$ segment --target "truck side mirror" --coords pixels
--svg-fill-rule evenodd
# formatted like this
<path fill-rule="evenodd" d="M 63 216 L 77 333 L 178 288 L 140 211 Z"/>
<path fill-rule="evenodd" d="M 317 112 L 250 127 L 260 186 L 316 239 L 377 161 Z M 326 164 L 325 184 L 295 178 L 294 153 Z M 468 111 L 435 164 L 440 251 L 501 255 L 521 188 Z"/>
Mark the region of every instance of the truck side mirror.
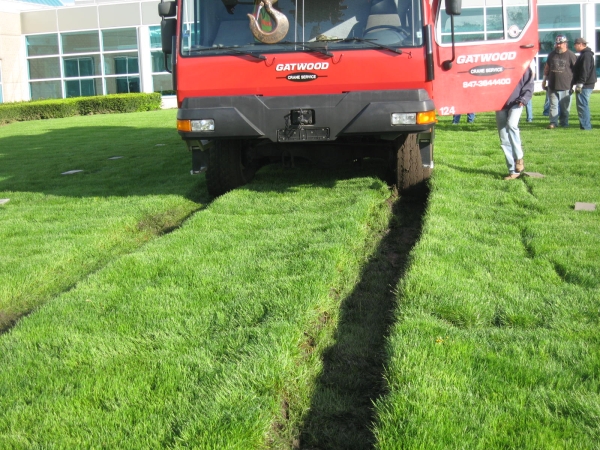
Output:
<path fill-rule="evenodd" d="M 455 52 L 455 42 L 454 19 L 454 15 L 461 15 L 462 4 L 462 0 L 445 0 L 445 10 L 447 15 L 450 16 L 451 28 L 452 50 L 452 59 L 444 61 L 442 65 L 443 70 L 450 70 L 456 57 Z"/>
<path fill-rule="evenodd" d="M 161 22 L 161 39 L 162 49 L 163 53 L 167 54 L 171 54 L 173 51 L 173 38 L 176 32 L 177 22 L 175 18 L 163 18 Z"/>
<path fill-rule="evenodd" d="M 461 14 L 462 4 L 462 0 L 445 0 L 445 7 L 446 13 L 450 16 L 459 15 Z"/>
<path fill-rule="evenodd" d="M 168 17 L 172 17 L 176 16 L 176 2 L 174 1 L 162 1 L 162 2 L 158 4 L 158 12 L 159 16 L 163 18 Z"/>

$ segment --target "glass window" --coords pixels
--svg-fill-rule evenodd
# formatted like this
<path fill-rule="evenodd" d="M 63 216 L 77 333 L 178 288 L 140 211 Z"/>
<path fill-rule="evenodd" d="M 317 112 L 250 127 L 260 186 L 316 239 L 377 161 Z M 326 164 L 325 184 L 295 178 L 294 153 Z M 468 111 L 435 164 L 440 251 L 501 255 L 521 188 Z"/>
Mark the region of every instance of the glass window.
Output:
<path fill-rule="evenodd" d="M 125 93 L 140 92 L 140 82 L 139 77 L 111 77 L 106 79 L 106 88 L 107 94 Z"/>
<path fill-rule="evenodd" d="M 580 4 L 574 5 L 542 5 L 538 6 L 539 25 L 539 33 L 540 53 L 550 53 L 555 47 L 555 37 L 560 34 L 566 35 L 570 51 L 575 51 L 574 46 L 574 40 L 581 35 L 581 25 Z"/>
<path fill-rule="evenodd" d="M 137 53 L 117 53 L 113 54 L 104 54 L 104 67 L 106 75 L 131 74 L 135 74 L 139 73 L 138 57 Z"/>
<path fill-rule="evenodd" d="M 150 35 L 150 46 L 153 51 L 151 52 L 152 70 L 153 74 L 152 78 L 153 82 L 153 91 L 161 93 L 163 95 L 174 95 L 172 75 L 166 71 L 165 64 L 165 57 L 161 50 L 162 46 L 161 37 L 161 31 L 159 26 L 149 27 Z M 172 70 L 171 58 L 168 58 L 167 62 L 169 70 Z"/>
<path fill-rule="evenodd" d="M 161 31 L 160 26 L 151 26 L 150 28 L 149 26 L 150 40 L 150 45 L 152 49 L 162 49 L 161 35 Z"/>
<path fill-rule="evenodd" d="M 62 50 L 64 54 L 80 53 L 99 52 L 100 50 L 98 31 L 89 31 L 87 32 L 67 33 L 61 34 Z"/>
<path fill-rule="evenodd" d="M 153 52 L 151 53 L 152 63 L 152 72 L 164 72 L 165 70 L 164 58 L 164 54 L 161 52 Z"/>
<path fill-rule="evenodd" d="M 102 30 L 103 47 L 103 51 L 135 50 L 138 48 L 137 41 L 137 30 L 134 28 L 127 28 L 123 29 Z"/>
<path fill-rule="evenodd" d="M 26 38 L 27 56 L 32 56 L 55 55 L 59 53 L 58 42 L 58 34 L 47 34 L 45 35 L 41 35 L 27 36 Z"/>
<path fill-rule="evenodd" d="M 61 84 L 60 80 L 53 80 L 51 81 L 34 82 L 30 83 L 31 95 L 31 100 L 47 99 L 62 98 Z"/>
<path fill-rule="evenodd" d="M 92 96 L 102 94 L 102 83 L 101 78 L 95 78 L 91 79 L 67 80 L 65 82 L 65 94 L 67 98 L 71 97 Z"/>
<path fill-rule="evenodd" d="M 514 0 L 511 6 L 506 6 L 506 25 L 502 6 L 498 6 L 499 2 L 492 0 L 485 0 L 470 8 L 468 3 L 463 2 L 462 14 L 454 17 L 455 42 L 465 42 L 510 39 L 519 37 L 530 18 L 528 0 Z M 439 22 L 442 29 L 441 35 L 443 44 L 452 42 L 451 33 L 451 19 L 442 8 Z M 508 31 L 505 36 L 505 29 Z"/>
<path fill-rule="evenodd" d="M 509 6 L 507 9 L 508 26 L 509 28 L 513 25 L 515 25 L 522 29 L 525 27 L 529 19 L 529 10 L 528 6 Z"/>
<path fill-rule="evenodd" d="M 538 29 L 554 29 L 577 28 L 581 27 L 580 4 L 575 4 L 567 5 L 564 4 L 560 5 L 542 5 L 538 6 Z"/>
<path fill-rule="evenodd" d="M 595 4 L 595 25 L 596 27 L 595 34 L 596 46 L 595 44 L 596 51 L 600 51 L 600 3 Z M 600 56 L 596 56 L 596 69 L 597 75 L 600 79 Z M 588 42 L 588 46 L 590 46 L 589 44 Z"/>
<path fill-rule="evenodd" d="M 373 48 L 372 39 L 380 44 L 407 47 L 417 47 L 423 45 L 422 0 L 383 1 L 367 0 L 288 0 L 277 2 L 274 7 L 285 17 L 289 24 L 286 35 L 277 43 L 260 46 L 260 53 L 279 52 L 310 52 L 310 47 L 349 50 Z M 251 22 L 258 36 L 272 32 L 278 25 L 264 8 L 260 7 L 259 2 L 250 0 L 240 1 L 233 0 L 213 1 L 183 0 L 179 2 L 181 14 L 180 23 L 182 29 L 180 42 L 182 54 L 186 56 L 207 56 L 222 55 L 232 52 L 226 47 L 239 46 L 257 50 L 256 41 L 248 23 L 248 15 L 257 19 Z M 361 39 L 342 41 L 352 37 Z M 305 45 L 289 45 L 295 42 Z"/>
<path fill-rule="evenodd" d="M 58 57 L 54 57 L 52 58 L 42 58 L 30 59 L 28 60 L 29 68 L 29 76 L 30 80 L 52 78 L 60 78 L 60 66 Z"/>
<path fill-rule="evenodd" d="M 169 73 L 165 75 L 153 75 L 153 82 L 154 92 L 159 92 L 163 95 L 174 95 L 177 93 L 173 89 L 172 77 Z"/>
<path fill-rule="evenodd" d="M 475 8 L 471 9 L 463 9 L 461 16 L 456 16 L 454 23 L 456 33 L 472 32 L 477 31 L 483 31 L 485 18 L 483 8 Z M 446 31 L 450 31 L 450 22 L 449 17 L 445 17 L 444 18 L 446 25 Z M 445 16 L 445 11 L 443 15 Z"/>
<path fill-rule="evenodd" d="M 575 52 L 574 45 L 574 40 L 581 35 L 580 29 L 576 30 L 560 30 L 562 31 L 556 30 L 539 31 L 539 47 L 541 53 L 550 53 L 555 47 L 555 39 L 557 35 L 561 34 L 566 36 L 568 40 L 568 46 L 571 51 Z"/>
<path fill-rule="evenodd" d="M 101 75 L 100 64 L 100 55 L 87 55 L 89 56 L 84 56 L 72 58 L 64 58 L 64 77 L 79 77 Z"/>
<path fill-rule="evenodd" d="M 485 16 L 486 28 L 487 33 L 491 31 L 502 32 L 503 30 L 503 26 L 502 7 L 491 7 L 487 8 Z"/>
<path fill-rule="evenodd" d="M 543 79 L 544 69 L 547 59 L 547 55 L 542 57 L 538 57 L 537 62 L 538 60 L 537 71 L 537 75 L 536 79 L 540 80 Z"/>

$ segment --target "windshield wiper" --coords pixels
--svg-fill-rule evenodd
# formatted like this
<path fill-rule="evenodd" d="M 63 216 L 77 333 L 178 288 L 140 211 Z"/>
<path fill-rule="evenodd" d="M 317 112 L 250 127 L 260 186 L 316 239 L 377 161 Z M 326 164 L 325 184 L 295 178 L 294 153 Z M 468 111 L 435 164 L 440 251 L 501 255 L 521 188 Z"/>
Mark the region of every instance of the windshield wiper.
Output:
<path fill-rule="evenodd" d="M 375 39 L 367 39 L 352 37 L 347 38 L 338 40 L 335 42 L 341 42 L 345 43 L 352 42 L 367 43 L 379 48 L 385 49 L 398 54 L 403 54 L 403 50 L 375 42 Z"/>
<path fill-rule="evenodd" d="M 249 56 L 253 57 L 260 60 L 266 60 L 266 57 L 264 55 L 249 51 L 241 50 L 236 47 L 228 47 L 218 45 L 220 46 L 208 47 L 204 47 L 200 48 L 192 47 L 191 50 L 192 53 L 197 53 L 209 51 L 224 51 L 242 55 Z"/>
<path fill-rule="evenodd" d="M 329 57 L 331 59 L 334 55 L 328 51 L 326 47 L 314 47 L 301 42 L 282 41 L 277 43 L 279 45 L 285 45 L 289 46 L 293 45 L 301 47 L 304 50 L 310 51 L 322 54 Z"/>

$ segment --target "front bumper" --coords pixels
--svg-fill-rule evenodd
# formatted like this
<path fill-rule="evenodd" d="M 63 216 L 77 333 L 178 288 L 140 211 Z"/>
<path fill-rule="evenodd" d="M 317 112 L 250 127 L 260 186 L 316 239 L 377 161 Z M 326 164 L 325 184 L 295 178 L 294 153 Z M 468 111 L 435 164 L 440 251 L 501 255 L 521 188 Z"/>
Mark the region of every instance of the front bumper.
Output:
<path fill-rule="evenodd" d="M 258 96 L 197 97 L 184 99 L 177 115 L 178 120 L 193 120 L 210 119 L 214 120 L 214 131 L 179 131 L 180 135 L 187 140 L 240 138 L 253 139 L 267 139 L 273 142 L 333 141 L 342 136 L 379 135 L 388 138 L 408 133 L 423 132 L 431 129 L 433 123 L 404 125 L 392 125 L 391 118 L 392 113 L 421 113 L 434 110 L 434 104 L 424 89 L 415 89 L 413 90 L 348 92 L 341 94 L 266 97 Z M 301 125 L 293 124 L 290 118 L 294 111 L 310 110 L 314 123 Z"/>

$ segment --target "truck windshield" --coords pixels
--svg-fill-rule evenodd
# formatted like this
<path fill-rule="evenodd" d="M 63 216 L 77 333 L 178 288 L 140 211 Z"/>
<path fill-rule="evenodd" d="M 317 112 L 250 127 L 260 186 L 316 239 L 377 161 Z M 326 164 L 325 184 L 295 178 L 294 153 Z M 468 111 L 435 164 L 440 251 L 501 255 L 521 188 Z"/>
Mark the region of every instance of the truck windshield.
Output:
<path fill-rule="evenodd" d="M 225 0 L 183 0 L 181 22 L 181 55 L 186 56 L 210 56 L 246 52 L 261 54 L 267 53 L 324 51 L 373 48 L 390 49 L 422 46 L 422 16 L 420 0 Z"/>

